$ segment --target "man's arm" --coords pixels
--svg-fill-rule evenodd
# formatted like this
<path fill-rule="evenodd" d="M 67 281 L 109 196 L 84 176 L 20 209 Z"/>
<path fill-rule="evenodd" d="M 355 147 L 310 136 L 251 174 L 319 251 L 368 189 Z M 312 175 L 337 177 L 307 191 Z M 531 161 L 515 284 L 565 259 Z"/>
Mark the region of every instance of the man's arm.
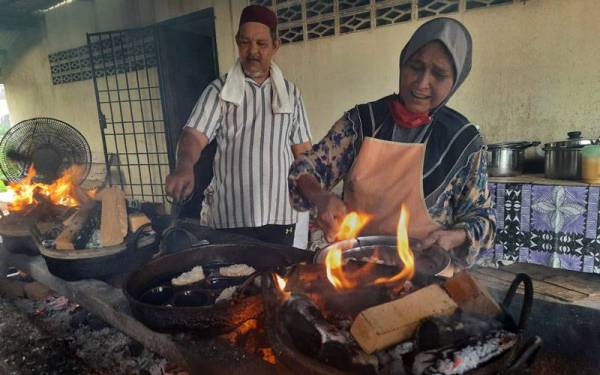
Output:
<path fill-rule="evenodd" d="M 296 160 L 305 152 L 311 149 L 312 146 L 310 140 L 309 142 L 305 142 L 300 144 L 296 144 L 291 146 L 293 155 Z"/>
<path fill-rule="evenodd" d="M 189 196 L 194 191 L 194 166 L 199 159 L 203 150 L 209 142 L 207 136 L 203 133 L 193 128 L 185 127 L 180 136 L 177 148 L 177 158 L 175 171 L 166 178 L 165 190 L 167 194 L 171 196 L 177 201 L 181 200 Z"/>

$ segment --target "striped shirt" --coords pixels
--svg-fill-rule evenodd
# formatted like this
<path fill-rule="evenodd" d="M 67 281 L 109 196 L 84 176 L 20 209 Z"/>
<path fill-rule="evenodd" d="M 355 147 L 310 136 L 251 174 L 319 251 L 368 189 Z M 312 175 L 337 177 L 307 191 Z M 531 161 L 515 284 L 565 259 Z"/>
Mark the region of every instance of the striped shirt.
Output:
<path fill-rule="evenodd" d="M 295 224 L 298 218 L 298 212 L 292 209 L 288 192 L 287 178 L 289 169 L 294 159 L 290 146 L 310 141 L 309 125 L 301 95 L 293 83 L 285 81 L 293 113 L 280 114 L 272 112 L 272 86 L 270 77 L 261 85 L 246 77 L 243 102 L 240 106 L 221 100 L 220 93 L 225 81 L 224 77 L 214 81 L 203 91 L 185 126 L 197 129 L 206 135 L 209 140 L 217 139 L 217 149 L 213 165 L 214 177 L 207 191 L 206 202 L 209 212 L 209 224 L 215 228 L 255 227 L 271 224 Z"/>

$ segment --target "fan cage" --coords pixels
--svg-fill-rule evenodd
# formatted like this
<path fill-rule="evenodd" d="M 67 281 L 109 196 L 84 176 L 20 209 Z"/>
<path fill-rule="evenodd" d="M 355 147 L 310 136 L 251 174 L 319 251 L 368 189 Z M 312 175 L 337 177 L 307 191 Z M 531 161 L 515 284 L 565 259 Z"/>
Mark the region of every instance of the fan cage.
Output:
<path fill-rule="evenodd" d="M 81 170 L 75 183 L 80 184 L 87 178 L 91 168 L 91 151 L 88 143 L 82 133 L 70 125 L 60 120 L 47 117 L 40 117 L 22 121 L 10 128 L 0 141 L 0 170 L 8 182 L 18 182 L 26 176 L 37 149 L 49 148 L 60 156 L 60 164 L 57 168 L 59 175 L 73 165 L 79 165 Z M 8 155 L 19 155 L 17 159 Z"/>

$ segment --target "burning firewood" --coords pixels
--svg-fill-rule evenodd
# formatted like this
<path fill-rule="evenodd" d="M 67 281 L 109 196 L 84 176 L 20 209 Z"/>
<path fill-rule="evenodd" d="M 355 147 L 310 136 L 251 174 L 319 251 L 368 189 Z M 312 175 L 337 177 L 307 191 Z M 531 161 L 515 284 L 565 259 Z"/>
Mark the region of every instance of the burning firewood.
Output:
<path fill-rule="evenodd" d="M 365 355 L 346 331 L 340 330 L 326 320 L 317 307 L 307 296 L 299 294 L 292 294 L 284 303 L 281 308 L 284 326 L 298 348 L 305 353 L 344 370 L 351 370 L 361 373 L 375 373 L 378 365 L 377 357 Z"/>

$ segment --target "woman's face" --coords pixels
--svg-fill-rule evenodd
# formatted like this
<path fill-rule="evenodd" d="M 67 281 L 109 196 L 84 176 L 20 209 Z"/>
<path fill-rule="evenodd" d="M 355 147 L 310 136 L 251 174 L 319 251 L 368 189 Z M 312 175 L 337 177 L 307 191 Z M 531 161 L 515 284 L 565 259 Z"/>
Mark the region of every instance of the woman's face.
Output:
<path fill-rule="evenodd" d="M 454 68 L 452 60 L 445 48 L 440 42 L 435 41 L 427 44 L 410 57 L 407 61 L 401 68 L 400 95 L 407 110 L 414 113 L 422 113 L 427 112 L 440 105 L 449 94 L 452 88 L 455 78 Z"/>

